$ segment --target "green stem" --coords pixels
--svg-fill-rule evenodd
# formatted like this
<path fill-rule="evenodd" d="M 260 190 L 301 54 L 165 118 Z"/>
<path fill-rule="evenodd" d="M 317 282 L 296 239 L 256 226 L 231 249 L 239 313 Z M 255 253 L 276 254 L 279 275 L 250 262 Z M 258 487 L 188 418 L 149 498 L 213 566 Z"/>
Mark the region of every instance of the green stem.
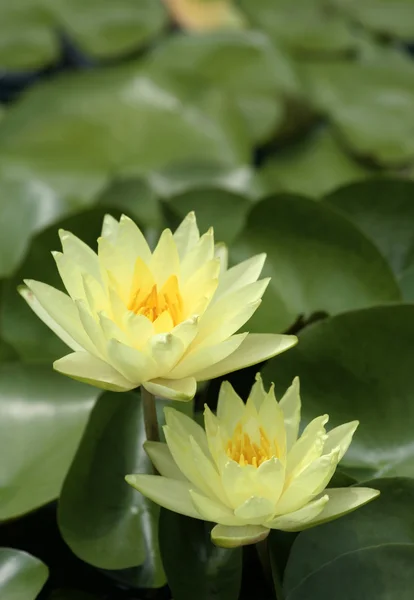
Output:
<path fill-rule="evenodd" d="M 154 395 L 150 393 L 141 385 L 141 396 L 143 405 L 143 409 L 145 428 L 146 436 L 147 440 L 152 441 L 159 441 L 159 435 L 158 422 L 156 410 L 155 399 Z"/>
<path fill-rule="evenodd" d="M 276 597 L 276 600 L 284 600 L 284 594 L 282 582 L 278 567 L 272 558 L 269 552 L 268 539 L 266 538 L 256 544 L 256 547 L 261 564 L 265 575 L 270 585 L 273 585 Z"/>

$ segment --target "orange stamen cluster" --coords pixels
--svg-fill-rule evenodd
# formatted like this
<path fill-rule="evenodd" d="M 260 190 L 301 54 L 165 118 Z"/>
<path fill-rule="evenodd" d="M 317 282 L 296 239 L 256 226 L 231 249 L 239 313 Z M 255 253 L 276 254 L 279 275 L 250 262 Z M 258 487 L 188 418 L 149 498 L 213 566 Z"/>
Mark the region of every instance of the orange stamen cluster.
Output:
<path fill-rule="evenodd" d="M 276 454 L 271 449 L 271 444 L 265 432 L 262 427 L 259 428 L 260 438 L 260 445 L 253 442 L 248 434 L 243 431 L 242 423 L 239 423 L 234 432 L 232 439 L 229 440 L 227 444 L 226 452 L 229 457 L 237 462 L 242 466 L 251 465 L 258 468 L 262 463 L 271 458 Z"/>
<path fill-rule="evenodd" d="M 134 293 L 128 306 L 128 309 L 139 315 L 143 315 L 153 322 L 163 313 L 167 311 L 170 315 L 173 322 L 174 326 L 182 321 L 183 301 L 180 293 L 178 281 L 176 275 L 171 275 L 158 293 L 157 284 L 153 285 L 149 293 L 144 293 L 139 287 Z"/>

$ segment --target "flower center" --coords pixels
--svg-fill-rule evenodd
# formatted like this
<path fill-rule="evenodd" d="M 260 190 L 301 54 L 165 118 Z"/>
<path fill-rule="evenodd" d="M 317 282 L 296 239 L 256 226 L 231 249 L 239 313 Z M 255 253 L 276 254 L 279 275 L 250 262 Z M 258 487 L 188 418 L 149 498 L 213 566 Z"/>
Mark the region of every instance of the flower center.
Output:
<path fill-rule="evenodd" d="M 168 312 L 175 326 L 182 321 L 183 301 L 180 292 L 177 278 L 175 275 L 171 275 L 159 291 L 156 284 L 151 287 L 150 291 L 139 288 L 134 292 L 128 305 L 128 309 L 139 315 L 143 315 L 153 322 L 165 312 Z"/>
<path fill-rule="evenodd" d="M 265 432 L 262 427 L 259 428 L 260 440 L 259 444 L 253 442 L 248 434 L 244 432 L 241 423 L 239 423 L 236 428 L 232 437 L 227 444 L 226 452 L 229 457 L 237 462 L 242 466 L 249 465 L 256 467 L 260 466 L 264 462 L 274 456 L 274 453 L 271 448 L 271 444 Z"/>

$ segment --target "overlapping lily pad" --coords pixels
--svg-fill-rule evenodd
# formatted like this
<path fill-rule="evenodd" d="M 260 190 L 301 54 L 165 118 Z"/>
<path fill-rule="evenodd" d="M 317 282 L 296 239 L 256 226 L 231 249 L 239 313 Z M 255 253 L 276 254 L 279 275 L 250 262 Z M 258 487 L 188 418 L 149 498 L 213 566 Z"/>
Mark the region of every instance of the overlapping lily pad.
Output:
<path fill-rule="evenodd" d="M 299 337 L 299 344 L 293 349 L 268 363 L 264 370 L 264 379 L 274 381 L 280 394 L 297 374 L 301 380 L 303 417 L 305 421 L 327 412 L 330 416 L 330 427 L 356 419 L 361 421 L 353 442 L 343 461 L 343 468 L 358 479 L 365 478 L 370 474 L 391 476 L 395 475 L 414 476 L 414 451 L 412 441 L 412 432 L 414 425 L 414 406 L 412 402 L 412 379 L 413 362 L 411 349 L 414 342 L 414 306 L 401 304 L 349 312 L 314 324 L 303 330 Z"/>
<path fill-rule="evenodd" d="M 261 305 L 249 323 L 249 329 L 262 332 L 287 330 L 301 315 L 306 319 L 318 312 L 334 314 L 357 308 L 399 300 L 400 293 L 389 266 L 374 245 L 345 217 L 321 203 L 300 196 L 276 195 L 255 205 L 250 214 L 246 226 L 232 248 L 233 258 L 238 260 L 262 252 L 268 253 L 263 274 L 272 278 Z"/>
<path fill-rule="evenodd" d="M 381 491 L 381 495 L 372 503 L 343 518 L 300 534 L 294 542 L 285 573 L 284 585 L 287 600 L 303 600 L 317 596 L 323 600 L 333 598 L 343 600 L 351 598 L 358 600 L 373 597 L 379 600 L 407 600 L 411 597 L 414 584 L 414 572 L 412 559 L 414 555 L 414 524 L 412 508 L 414 497 L 414 485 L 412 479 L 402 478 L 392 478 L 367 482 L 371 487 L 375 487 Z"/>
<path fill-rule="evenodd" d="M 142 571 L 137 570 L 134 579 L 137 587 L 160 587 L 165 584 L 165 580 L 157 546 L 158 507 L 131 488 L 124 480 L 127 473 L 152 471 L 151 466 L 142 446 L 145 436 L 140 397 L 138 393 L 105 393 L 98 401 L 94 409 L 73 463 L 66 478 L 59 502 L 59 526 L 63 537 L 74 553 L 88 563 L 103 569 L 126 569 L 142 565 Z"/>
<path fill-rule="evenodd" d="M 0 453 L 2 457 L 2 470 L 0 504 L 0 521 L 19 516 L 53 500 L 59 495 L 62 484 L 83 433 L 88 417 L 98 393 L 94 388 L 69 380 L 52 371 L 51 366 L 46 367 L 22 365 L 17 363 L 3 363 L 0 368 Z"/>
<path fill-rule="evenodd" d="M 48 577 L 48 570 L 45 564 L 36 558 L 22 551 L 8 548 L 0 548 L 0 593 L 5 600 L 35 600 L 43 587 Z"/>
<path fill-rule="evenodd" d="M 412 291 L 414 284 L 414 239 L 413 234 L 414 212 L 414 182 L 408 181 L 382 179 L 375 181 L 356 184 L 342 188 L 327 197 L 325 201 L 340 210 L 352 220 L 373 242 L 388 261 L 402 287 L 404 298 L 410 301 L 414 299 Z"/>

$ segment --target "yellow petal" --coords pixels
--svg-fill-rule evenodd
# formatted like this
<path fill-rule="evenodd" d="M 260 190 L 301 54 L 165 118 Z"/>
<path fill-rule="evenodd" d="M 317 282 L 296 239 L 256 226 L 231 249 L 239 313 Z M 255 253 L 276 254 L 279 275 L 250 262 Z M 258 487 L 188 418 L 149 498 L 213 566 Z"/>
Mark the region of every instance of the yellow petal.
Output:
<path fill-rule="evenodd" d="M 221 275 L 218 288 L 213 301 L 216 302 L 223 296 L 234 292 L 243 287 L 256 281 L 259 277 L 266 259 L 266 254 L 263 253 L 255 256 L 234 266 Z"/>
<path fill-rule="evenodd" d="M 285 425 L 287 450 L 290 450 L 297 439 L 299 431 L 301 412 L 300 387 L 299 378 L 295 377 L 292 384 L 285 393 L 279 403 L 284 415 L 284 419 Z"/>
<path fill-rule="evenodd" d="M 212 228 L 202 236 L 194 246 L 183 258 L 180 267 L 180 283 L 183 285 L 206 263 L 214 259 L 214 233 Z"/>
<path fill-rule="evenodd" d="M 166 443 L 150 441 L 146 441 L 144 444 L 144 448 L 156 469 L 161 475 L 169 478 L 188 482 L 188 481 L 175 462 Z"/>
<path fill-rule="evenodd" d="M 100 312 L 98 315 L 100 325 L 104 335 L 107 341 L 113 339 L 126 345 L 129 345 L 129 339 L 127 334 L 111 319 L 104 313 Z"/>
<path fill-rule="evenodd" d="M 217 412 L 217 416 L 220 422 L 227 430 L 229 437 L 231 436 L 237 424 L 241 419 L 244 413 L 245 405 L 243 401 L 235 391 L 229 382 L 223 382 L 220 388 L 218 400 Z"/>
<path fill-rule="evenodd" d="M 194 212 L 190 212 L 181 223 L 175 232 L 173 236 L 176 244 L 180 259 L 181 260 L 188 254 L 197 243 L 200 237 L 199 231 L 197 226 L 195 214 Z"/>
<path fill-rule="evenodd" d="M 54 362 L 53 368 L 57 371 L 79 381 L 90 384 L 96 387 L 117 392 L 128 391 L 134 388 L 135 384 L 125 378 L 111 366 L 100 359 L 85 352 L 74 352 Z"/>
<path fill-rule="evenodd" d="M 216 290 L 218 282 L 218 276 L 220 268 L 220 264 L 218 259 L 213 259 L 207 262 L 190 277 L 186 282 L 181 285 L 181 293 L 183 301 L 183 314 L 185 318 L 189 318 L 194 315 L 199 315 L 203 313 L 211 300 Z"/>
<path fill-rule="evenodd" d="M 272 385 L 269 391 L 266 395 L 260 406 L 258 417 L 261 427 L 267 435 L 268 439 L 276 445 L 277 455 L 284 463 L 285 462 L 286 456 L 286 435 L 283 411 L 276 400 L 274 392 L 274 386 Z"/>
<path fill-rule="evenodd" d="M 101 236 L 107 238 L 113 245 L 116 241 L 118 233 L 119 223 L 115 218 L 108 214 L 106 214 L 103 220 L 103 224 L 101 234 Z"/>
<path fill-rule="evenodd" d="M 213 0 L 206 2 L 203 0 L 166 0 L 167 5 L 174 18 L 183 28 L 194 31 L 210 31 L 221 28 L 242 28 L 244 25 L 244 19 L 242 15 L 232 3 L 227 0 Z"/>
<path fill-rule="evenodd" d="M 209 497 L 215 498 L 220 502 L 225 505 L 227 502 L 220 476 L 216 466 L 212 461 L 210 453 L 205 453 L 200 447 L 191 435 L 190 441 L 194 464 L 197 469 L 201 473 L 209 491 Z"/>
<path fill-rule="evenodd" d="M 165 229 L 162 233 L 160 238 L 149 263 L 150 269 L 156 283 L 160 288 L 171 275 L 178 275 L 180 267 L 180 263 L 177 248 L 172 233 L 169 229 Z"/>
<path fill-rule="evenodd" d="M 146 344 L 152 335 L 154 335 L 154 330 L 152 322 L 148 318 L 143 315 L 138 315 L 130 311 L 124 313 L 122 319 L 122 323 L 131 345 L 138 349 L 142 349 Z"/>
<path fill-rule="evenodd" d="M 194 490 L 190 490 L 190 494 L 197 512 L 199 512 L 206 521 L 217 523 L 224 525 L 243 525 L 245 521 L 235 516 L 233 511 L 223 504 L 219 502 L 201 494 Z"/>
<path fill-rule="evenodd" d="M 171 316 L 170 311 L 166 310 L 161 313 L 159 317 L 157 317 L 153 323 L 154 330 L 156 334 L 164 334 L 171 331 L 174 327 L 174 323 Z"/>
<path fill-rule="evenodd" d="M 52 252 L 52 255 L 56 263 L 58 270 L 60 276 L 66 289 L 66 290 L 73 300 L 86 298 L 82 279 L 82 272 L 80 266 L 72 260 L 66 255 L 60 252 Z"/>
<path fill-rule="evenodd" d="M 180 514 L 194 518 L 202 519 L 202 517 L 195 508 L 190 495 L 190 484 L 183 481 L 179 481 L 160 476 L 141 474 L 134 474 L 125 476 L 126 482 L 139 491 L 145 496 L 154 502 L 167 509 Z"/>
<path fill-rule="evenodd" d="M 88 272 L 98 281 L 101 281 L 101 275 L 98 257 L 94 251 L 86 244 L 70 232 L 60 229 L 59 234 L 64 254 L 81 267 L 83 271 Z"/>
<path fill-rule="evenodd" d="M 277 505 L 276 510 L 277 514 L 282 514 L 297 510 L 306 504 L 326 488 L 337 467 L 339 455 L 338 450 L 331 453 L 320 457 L 314 461 L 299 475 L 293 479 L 283 493 Z"/>
<path fill-rule="evenodd" d="M 161 374 L 168 374 L 181 358 L 185 350 L 184 345 L 178 337 L 170 333 L 165 334 L 159 334 L 152 337 L 149 343 L 148 350 L 158 367 L 158 372 Z"/>
<path fill-rule="evenodd" d="M 171 372 L 169 377 L 176 379 L 184 377 L 193 376 L 193 374 L 198 372 L 217 362 L 221 361 L 231 354 L 233 354 L 246 338 L 247 334 L 237 334 L 222 342 L 216 345 L 207 347 L 197 348 L 193 351 L 188 353 Z"/>
<path fill-rule="evenodd" d="M 174 460 L 179 468 L 188 480 L 198 489 L 204 494 L 208 496 L 211 494 L 209 485 L 207 483 L 204 477 L 204 473 L 199 470 L 195 462 L 189 438 L 184 438 L 177 432 L 166 424 L 163 429 L 167 443 Z"/>
<path fill-rule="evenodd" d="M 296 336 L 281 335 L 275 334 L 249 334 L 244 340 L 237 350 L 224 359 L 194 374 L 197 381 L 202 381 L 215 378 L 223 375 L 264 361 L 294 346 L 298 341 Z"/>
<path fill-rule="evenodd" d="M 81 323 L 77 309 L 71 298 L 62 292 L 46 284 L 32 280 L 25 280 L 26 285 L 36 298 L 42 308 L 50 317 L 55 322 L 82 348 L 93 354 L 97 352 L 95 347 L 87 335 Z"/>
<path fill-rule="evenodd" d="M 249 285 L 231 294 L 227 295 L 217 302 L 209 306 L 206 311 L 200 319 L 199 330 L 197 338 L 197 345 L 208 345 L 220 342 L 236 332 L 248 321 L 260 304 L 260 300 L 270 280 L 271 279 L 265 279 Z"/>
<path fill-rule="evenodd" d="M 211 533 L 211 538 L 214 544 L 221 547 L 228 548 L 234 548 L 246 545 L 255 544 L 266 539 L 270 531 L 267 527 L 256 525 L 232 526 L 226 526 L 218 524 L 214 527 Z"/>
<path fill-rule="evenodd" d="M 326 494 L 318 499 L 311 502 L 302 508 L 296 511 L 283 515 L 277 517 L 265 523 L 266 525 L 272 529 L 276 529 L 284 531 L 300 531 L 306 528 L 314 520 L 319 516 L 329 501 L 329 496 Z"/>
<path fill-rule="evenodd" d="M 324 495 L 330 498 L 328 502 L 320 513 L 312 520 L 308 523 L 306 528 L 315 526 L 332 520 L 349 513 L 375 499 L 380 493 L 379 491 L 371 488 L 350 487 L 348 488 L 339 488 L 327 489 Z"/>
<path fill-rule="evenodd" d="M 20 294 L 25 300 L 37 316 L 68 346 L 73 350 L 77 351 L 81 351 L 83 350 L 82 346 L 75 341 L 69 333 L 50 316 L 48 312 L 44 309 L 31 290 L 25 286 L 19 286 L 18 290 Z"/>
<path fill-rule="evenodd" d="M 155 376 L 158 367 L 151 357 L 143 352 L 112 339 L 108 342 L 107 347 L 108 361 L 126 378 L 135 384 L 135 388 Z"/>
<path fill-rule="evenodd" d="M 104 291 L 101 284 L 88 273 L 82 273 L 82 281 L 84 292 L 82 297 L 85 298 L 92 313 L 97 313 L 101 311 L 110 311 L 110 304 L 107 295 Z"/>
<path fill-rule="evenodd" d="M 267 499 L 260 497 L 252 496 L 240 506 L 235 509 L 234 514 L 244 521 L 250 524 L 260 524 L 264 521 L 272 517 L 274 513 L 275 507 L 274 503 Z"/>
<path fill-rule="evenodd" d="M 126 305 L 129 300 L 130 289 L 132 274 L 131 268 L 129 263 L 126 259 L 107 238 L 100 237 L 98 240 L 98 255 L 101 272 L 106 274 L 109 279 L 111 287 L 115 287 L 116 292 L 121 298 Z"/>
<path fill-rule="evenodd" d="M 181 412 L 171 407 L 166 407 L 164 410 L 166 424 L 176 431 L 181 437 L 190 439 L 192 436 L 207 457 L 209 453 L 206 434 L 206 433 L 202 427 L 193 419 Z"/>
<path fill-rule="evenodd" d="M 171 332 L 172 334 L 180 339 L 184 347 L 186 351 L 190 345 L 193 341 L 198 331 L 198 322 L 199 320 L 197 316 L 194 316 L 184 321 L 175 327 Z"/>
<path fill-rule="evenodd" d="M 260 409 L 264 400 L 267 398 L 268 394 L 265 390 L 263 385 L 263 381 L 260 373 L 257 373 L 255 377 L 255 382 L 252 387 L 248 399 L 248 401 L 253 403 L 255 406 L 258 413 Z"/>
<path fill-rule="evenodd" d="M 326 438 L 326 431 L 324 426 L 329 419 L 328 415 L 323 415 L 312 420 L 305 429 L 301 436 L 293 446 L 288 455 L 287 464 L 287 477 L 295 477 L 309 465 L 313 461 L 321 456 Z"/>
<path fill-rule="evenodd" d="M 128 217 L 122 214 L 119 224 L 116 240 L 114 244 L 118 251 L 128 260 L 131 270 L 133 270 L 137 257 L 141 258 L 144 262 L 149 263 L 151 259 L 151 251 L 145 238 L 138 226 Z"/>
<path fill-rule="evenodd" d="M 324 454 L 328 454 L 332 451 L 337 449 L 339 452 L 339 457 L 338 461 L 340 461 L 348 449 L 352 439 L 353 435 L 359 424 L 359 421 L 353 421 L 339 426 L 333 429 L 327 434 L 327 438 L 324 445 L 323 452 Z"/>
<path fill-rule="evenodd" d="M 196 380 L 191 377 L 175 380 L 160 378 L 143 382 L 143 386 L 152 394 L 159 397 L 179 401 L 191 401 L 195 394 L 197 387 Z"/>
<path fill-rule="evenodd" d="M 281 460 L 273 457 L 272 458 L 262 463 L 255 471 L 251 470 L 251 478 L 254 483 L 253 487 L 253 491 L 255 495 L 266 498 L 273 503 L 273 512 L 275 512 L 276 503 L 277 503 L 282 493 L 285 481 L 285 467 Z"/>
<path fill-rule="evenodd" d="M 102 330 L 97 321 L 92 317 L 85 301 L 77 299 L 75 303 L 77 307 L 80 320 L 88 336 L 94 345 L 99 357 L 105 359 L 106 357 L 106 340 Z"/>
<path fill-rule="evenodd" d="M 240 506 L 254 494 L 252 487 L 252 480 L 249 472 L 256 468 L 250 465 L 242 466 L 232 460 L 227 460 L 222 472 L 222 480 L 224 489 L 229 501 L 229 505 L 234 509 Z"/>

